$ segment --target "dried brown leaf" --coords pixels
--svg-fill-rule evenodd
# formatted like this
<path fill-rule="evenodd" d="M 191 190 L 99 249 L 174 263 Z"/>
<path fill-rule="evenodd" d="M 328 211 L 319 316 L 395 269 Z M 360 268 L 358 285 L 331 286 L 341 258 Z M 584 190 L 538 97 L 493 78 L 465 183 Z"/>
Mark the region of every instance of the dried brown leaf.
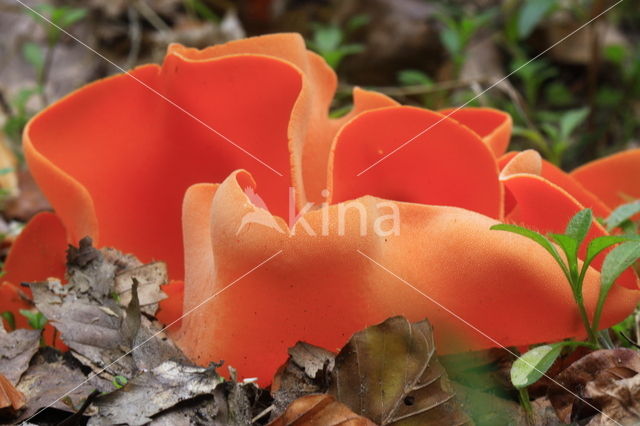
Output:
<path fill-rule="evenodd" d="M 41 409 L 50 405 L 54 408 L 71 412 L 74 407 L 79 407 L 84 399 L 96 388 L 102 391 L 112 390 L 112 384 L 95 377 L 87 381 L 87 377 L 82 371 L 78 362 L 68 355 L 64 355 L 52 348 L 42 348 L 33 358 L 28 370 L 24 373 L 17 387 L 25 396 L 27 400 L 27 409 L 22 415 L 21 419 L 26 419 Z M 70 393 L 63 400 L 59 400 L 60 396 Z"/>
<path fill-rule="evenodd" d="M 449 381 L 445 370 L 437 359 L 432 327 L 427 320 L 411 324 L 404 317 L 393 317 L 380 324 L 356 333 L 337 356 L 332 376 L 333 381 L 329 393 L 335 396 L 338 401 L 345 404 L 358 414 L 364 415 L 380 425 L 459 425 L 471 423 L 468 417 L 461 409 L 455 398 L 455 392 Z"/>
<path fill-rule="evenodd" d="M 329 375 L 334 366 L 335 354 L 322 348 L 299 341 L 295 346 L 289 349 L 289 360 L 277 371 L 271 386 L 271 391 L 274 399 L 273 403 L 274 407 L 271 415 L 272 419 L 282 414 L 293 401 L 305 395 L 326 392 L 329 384 Z"/>
<path fill-rule="evenodd" d="M 119 424 L 142 425 L 150 422 L 155 415 L 174 406 L 180 402 L 195 398 L 202 395 L 212 395 L 213 391 L 222 381 L 213 367 L 208 368 L 185 366 L 172 361 L 167 361 L 149 371 L 144 372 L 132 379 L 122 388 L 103 396 L 96 398 L 93 405 L 98 409 L 98 414 L 90 419 L 89 426 Z"/>
<path fill-rule="evenodd" d="M 548 390 L 548 396 L 560 420 L 566 423 L 593 416 L 598 413 L 592 406 L 601 411 L 600 402 L 607 402 L 606 398 L 599 402 L 591 399 L 591 395 L 602 396 L 601 393 L 616 388 L 618 382 L 634 377 L 640 372 L 640 353 L 634 350 L 623 348 L 595 351 L 585 356 L 572 364 L 555 377 L 555 381 Z M 589 394 L 585 389 L 590 389 L 593 394 Z M 582 399 L 579 399 L 574 395 L 578 395 Z"/>
<path fill-rule="evenodd" d="M 139 304 L 143 312 L 149 315 L 155 315 L 158 308 L 158 302 L 167 298 L 167 295 L 161 291 L 160 287 L 168 282 L 168 277 L 166 265 L 162 262 L 154 262 L 152 263 L 124 270 L 115 276 L 115 290 L 121 305 L 127 306 L 131 300 L 132 292 L 131 292 L 133 280 L 137 280 L 139 284 L 138 289 Z"/>
<path fill-rule="evenodd" d="M 375 423 L 365 417 L 361 417 L 354 413 L 345 405 L 336 401 L 332 396 L 325 394 L 303 396 L 292 403 L 287 409 L 284 414 L 269 424 L 269 426 L 303 426 L 310 425 L 343 426 L 375 426 Z"/>
<path fill-rule="evenodd" d="M 40 341 L 41 333 L 39 330 L 18 329 L 9 333 L 5 331 L 0 321 L 0 374 L 5 376 L 15 386 L 22 375 L 27 369 L 32 358 L 38 350 Z"/>
<path fill-rule="evenodd" d="M 84 238 L 78 248 L 69 247 L 67 273 L 70 283 L 64 286 L 56 281 L 30 284 L 37 307 L 61 333 L 61 338 L 79 361 L 110 381 L 117 375 L 129 378 L 134 376 L 137 371 L 152 369 L 170 359 L 187 362 L 186 358 L 171 340 L 167 339 L 160 324 L 142 315 L 138 302 L 130 303 L 125 309 L 117 299 L 115 283 L 117 276 L 128 274 L 131 267 L 135 273 L 127 275 L 133 279 L 140 270 L 140 262 L 128 255 L 124 255 L 112 249 L 97 250 L 91 246 L 91 240 Z M 162 280 L 146 280 L 147 294 L 163 294 L 159 288 Z"/>
<path fill-rule="evenodd" d="M 595 382 L 590 382 L 585 389 L 585 396 L 593 400 L 601 409 L 603 413 L 599 414 L 589 421 L 588 426 L 636 425 L 640 423 L 640 374 L 633 377 L 615 381 L 606 385 L 600 385 Z"/>

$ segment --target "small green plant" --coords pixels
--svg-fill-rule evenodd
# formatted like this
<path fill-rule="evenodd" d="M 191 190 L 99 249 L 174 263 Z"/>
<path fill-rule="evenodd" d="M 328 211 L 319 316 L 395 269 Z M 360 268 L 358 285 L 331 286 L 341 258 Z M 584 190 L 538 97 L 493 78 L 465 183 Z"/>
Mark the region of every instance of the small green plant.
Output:
<path fill-rule="evenodd" d="M 593 221 L 593 215 L 591 209 L 586 209 L 579 212 L 569 221 L 564 234 L 549 234 L 550 239 L 539 233 L 517 225 L 505 224 L 494 225 L 491 229 L 513 232 L 531 239 L 543 247 L 557 262 L 568 281 L 582 321 L 590 341 L 593 346 L 598 346 L 597 334 L 601 313 L 608 293 L 615 280 L 640 257 L 640 239 L 635 237 L 611 235 L 596 237 L 588 243 L 584 260 L 581 267 L 579 266 L 578 251 L 586 237 Z M 617 244 L 621 244 L 608 253 L 602 265 L 600 277 L 600 290 L 593 319 L 590 323 L 584 304 L 582 291 L 584 279 L 590 265 L 596 256 Z M 556 243 L 564 253 L 566 260 L 561 257 L 552 241 Z"/>
<path fill-rule="evenodd" d="M 32 115 L 27 108 L 27 104 L 33 96 L 40 93 L 40 87 L 21 89 L 12 101 L 10 114 L 5 123 L 3 129 L 5 133 L 14 143 L 18 144 L 21 138 L 22 132 L 28 121 Z"/>
<path fill-rule="evenodd" d="M 364 45 L 353 43 L 346 43 L 347 35 L 368 23 L 370 19 L 365 15 L 357 15 L 348 22 L 344 30 L 336 25 L 332 24 L 327 25 L 317 24 L 313 25 L 313 34 L 312 39 L 308 41 L 308 46 L 322 56 L 325 60 L 333 69 L 337 69 L 343 59 L 347 56 L 359 53 L 364 50 Z"/>
<path fill-rule="evenodd" d="M 454 74 L 457 76 L 462 68 L 466 57 L 466 50 L 472 38 L 481 27 L 485 25 L 492 19 L 495 13 L 492 9 L 476 15 L 465 15 L 457 17 L 450 13 L 441 13 L 436 16 L 443 23 L 444 27 L 440 33 L 440 40 L 450 56 L 454 66 Z"/>
<path fill-rule="evenodd" d="M 47 322 L 47 318 L 39 311 L 33 311 L 24 309 L 20 309 L 20 314 L 27 318 L 30 327 L 36 330 L 43 330 Z"/>
<path fill-rule="evenodd" d="M 46 4 L 41 4 L 26 12 L 44 29 L 46 36 L 46 49 L 44 50 L 37 44 L 32 42 L 28 42 L 23 45 L 23 56 L 34 68 L 36 72 L 38 89 L 44 107 L 48 103 L 45 89 L 55 49 L 61 38 L 63 31 L 85 18 L 88 10 L 81 8 L 76 8 L 64 6 L 57 6 Z"/>
<path fill-rule="evenodd" d="M 112 382 L 114 386 L 116 389 L 120 389 L 124 387 L 128 382 L 128 380 L 125 376 L 117 375 L 113 378 Z"/>
<path fill-rule="evenodd" d="M 537 232 L 516 225 L 504 224 L 495 225 L 491 229 L 513 232 L 531 239 L 540 245 L 552 255 L 562 270 L 569 284 L 581 318 L 590 342 L 565 341 L 536 347 L 525 353 L 513 363 L 510 374 L 512 383 L 519 393 L 520 401 L 527 415 L 531 418 L 532 412 L 527 388 L 541 378 L 555 362 L 565 348 L 581 345 L 599 347 L 598 335 L 599 323 L 606 298 L 615 280 L 640 257 L 640 239 L 630 236 L 618 236 L 610 235 L 594 238 L 587 244 L 585 260 L 580 268 L 578 258 L 578 251 L 585 239 L 593 222 L 593 215 L 589 208 L 577 213 L 569 222 L 563 234 L 549 234 L 549 238 Z M 584 279 L 589 266 L 596 256 L 615 245 L 619 245 L 608 253 L 602 265 L 600 279 L 600 289 L 592 321 L 589 321 L 584 304 L 582 292 Z M 605 222 L 611 225 L 622 223 L 633 215 L 634 209 L 630 207 L 613 213 Z M 565 258 L 561 257 L 552 241 L 563 251 Z"/>
<path fill-rule="evenodd" d="M 556 165 L 561 166 L 565 151 L 575 143 L 576 138 L 575 134 L 580 125 L 584 122 L 589 113 L 589 109 L 585 107 L 583 108 L 569 110 L 562 113 L 552 112 L 542 112 L 538 113 L 541 131 L 535 129 L 516 126 L 514 129 L 514 134 L 525 138 L 533 145 L 542 152 L 547 159 Z"/>
<path fill-rule="evenodd" d="M 217 23 L 220 22 L 220 17 L 213 11 L 208 7 L 206 3 L 200 0 L 184 0 L 185 8 L 190 15 L 197 17 L 203 20 Z"/>

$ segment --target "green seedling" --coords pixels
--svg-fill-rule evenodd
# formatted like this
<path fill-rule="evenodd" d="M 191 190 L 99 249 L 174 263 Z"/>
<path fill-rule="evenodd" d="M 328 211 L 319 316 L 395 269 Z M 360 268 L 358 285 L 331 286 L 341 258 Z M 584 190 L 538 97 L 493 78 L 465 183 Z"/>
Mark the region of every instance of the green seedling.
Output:
<path fill-rule="evenodd" d="M 598 346 L 597 332 L 602 311 L 608 293 L 615 280 L 640 257 L 640 240 L 636 237 L 609 235 L 594 238 L 587 244 L 585 256 L 581 266 L 579 265 L 578 252 L 588 233 L 593 221 L 593 215 L 591 209 L 586 209 L 579 212 L 569 221 L 564 234 L 549 234 L 549 238 L 539 233 L 520 226 L 508 224 L 502 224 L 494 225 L 491 229 L 513 232 L 526 237 L 536 242 L 541 246 L 555 259 L 568 281 L 582 321 L 590 342 L 594 346 Z M 582 291 L 584 280 L 589 267 L 597 255 L 617 244 L 621 244 L 606 255 L 601 271 L 600 290 L 592 323 L 588 318 L 584 303 Z M 560 248 L 565 256 L 564 260 L 560 255 L 556 247 Z"/>

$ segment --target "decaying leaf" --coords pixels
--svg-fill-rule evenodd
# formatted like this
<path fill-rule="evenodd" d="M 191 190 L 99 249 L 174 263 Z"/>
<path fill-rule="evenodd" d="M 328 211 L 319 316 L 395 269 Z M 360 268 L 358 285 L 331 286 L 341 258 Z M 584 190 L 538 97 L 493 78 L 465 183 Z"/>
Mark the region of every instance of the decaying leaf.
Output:
<path fill-rule="evenodd" d="M 640 352 L 624 348 L 594 351 L 575 362 L 555 377 L 556 384 L 552 384 L 548 391 L 548 395 L 559 419 L 566 423 L 590 417 L 598 413 L 595 408 L 601 410 L 607 405 L 612 404 L 612 410 L 616 403 L 604 396 L 610 392 L 622 398 L 626 388 L 634 383 L 623 382 L 640 373 Z M 578 399 L 576 395 L 583 399 Z M 628 408 L 633 409 L 633 405 Z"/>
<path fill-rule="evenodd" d="M 27 409 L 22 415 L 21 419 L 26 419 L 41 409 L 50 405 L 54 408 L 71 412 L 76 407 L 80 407 L 82 403 L 93 390 L 97 388 L 102 391 L 108 391 L 113 388 L 110 384 L 95 377 L 87 381 L 87 377 L 82 371 L 79 363 L 72 357 L 61 353 L 53 348 L 47 347 L 40 350 L 33 358 L 29 367 L 22 377 L 17 387 L 25 396 L 27 401 Z M 61 396 L 69 393 L 65 398 L 59 400 Z M 89 408 L 89 413 L 93 412 Z"/>
<path fill-rule="evenodd" d="M 27 369 L 32 358 L 38 350 L 41 334 L 40 330 L 34 330 L 20 329 L 10 332 L 5 331 L 0 320 L 0 374 L 7 378 L 15 386 L 22 375 Z"/>
<path fill-rule="evenodd" d="M 274 378 L 271 388 L 274 400 L 274 407 L 271 415 L 272 419 L 282 414 L 289 404 L 295 400 L 305 395 L 326 392 L 329 384 L 329 375 L 334 366 L 335 354 L 322 348 L 298 341 L 295 346 L 289 349 L 289 360 L 279 369 Z"/>
<path fill-rule="evenodd" d="M 18 390 L 14 386 L 4 375 L 0 374 L 0 418 L 12 415 L 25 406 L 25 396 Z"/>
<path fill-rule="evenodd" d="M 94 403 L 99 413 L 90 419 L 89 425 L 127 424 L 134 425 L 142 425 L 151 421 L 153 416 L 181 402 L 204 395 L 212 395 L 213 391 L 222 381 L 215 370 L 215 366 L 208 368 L 185 366 L 172 361 L 167 361 L 153 369 L 142 373 L 132 379 L 122 388 L 96 399 Z"/>
<path fill-rule="evenodd" d="M 149 315 L 155 315 L 158 308 L 158 302 L 167 298 L 167 295 L 161 291 L 160 286 L 168 283 L 168 276 L 166 266 L 163 262 L 155 262 L 144 265 L 125 270 L 115 276 L 115 290 L 121 304 L 127 306 L 131 300 L 132 293 L 131 291 L 133 280 L 136 279 L 139 284 L 138 289 L 139 304 L 143 312 Z"/>
<path fill-rule="evenodd" d="M 432 327 L 427 320 L 412 324 L 402 317 L 393 317 L 380 324 L 356 333 L 336 357 L 329 393 L 356 413 L 367 417 L 380 425 L 455 425 L 470 424 L 470 420 L 458 405 L 453 388 L 449 382 L 445 370 L 437 359 Z"/>
<path fill-rule="evenodd" d="M 116 296 L 116 277 L 123 275 L 138 279 L 136 273 L 130 274 L 129 267 L 133 266 L 135 271 L 140 272 L 139 262 L 126 255 L 117 255 L 114 249 L 101 251 L 92 247 L 90 239 L 82 239 L 79 248 L 69 248 L 67 271 L 69 283 L 63 286 L 57 281 L 30 284 L 37 307 L 61 333 L 61 338 L 79 361 L 110 381 L 117 375 L 129 378 L 134 376 L 139 369 L 148 370 L 158 366 L 169 359 L 187 361 L 185 357 L 163 332 L 159 322 L 151 320 L 141 313 L 139 301 L 124 308 Z M 158 295 L 163 293 L 158 289 L 163 280 L 145 280 L 145 294 Z M 144 274 L 140 274 L 141 279 L 145 279 Z"/>
<path fill-rule="evenodd" d="M 354 413 L 345 405 L 336 401 L 332 396 L 325 394 L 303 396 L 292 403 L 287 409 L 282 416 L 270 423 L 270 426 L 301 426 L 312 425 L 341 426 L 375 426 L 375 423 L 365 417 L 361 417 Z"/>
<path fill-rule="evenodd" d="M 585 389 L 585 395 L 596 403 L 601 408 L 602 412 L 589 421 L 588 426 L 592 426 L 635 425 L 640 424 L 640 374 L 629 378 L 621 379 L 603 386 L 591 381 Z"/>

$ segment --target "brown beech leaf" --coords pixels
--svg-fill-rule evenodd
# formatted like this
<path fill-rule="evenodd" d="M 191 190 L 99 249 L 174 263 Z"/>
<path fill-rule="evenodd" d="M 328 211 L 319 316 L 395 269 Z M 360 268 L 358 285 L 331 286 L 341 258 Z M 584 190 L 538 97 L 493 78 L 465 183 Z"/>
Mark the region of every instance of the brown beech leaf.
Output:
<path fill-rule="evenodd" d="M 590 417 L 598 413 L 592 406 L 601 411 L 609 402 L 602 392 L 624 392 L 623 388 L 628 387 L 628 383 L 618 383 L 640 374 L 640 355 L 639 351 L 623 348 L 615 349 L 594 351 L 575 362 L 558 374 L 555 378 L 556 383 L 552 383 L 548 391 L 548 396 L 560 420 L 567 423 Z M 614 391 L 618 386 L 622 387 L 618 391 Z M 579 399 L 574 395 L 578 395 L 582 399 Z"/>
<path fill-rule="evenodd" d="M 354 413 L 345 405 L 336 401 L 332 396 L 325 394 L 304 396 L 294 401 L 281 416 L 269 424 L 269 426 L 309 426 L 313 425 L 334 426 L 375 426 L 375 423 Z"/>
<path fill-rule="evenodd" d="M 471 424 L 470 419 L 461 409 L 455 397 L 455 392 L 449 381 L 445 370 L 437 359 L 432 327 L 427 320 L 411 324 L 405 318 L 397 316 L 356 333 L 336 357 L 329 393 L 356 413 L 363 415 L 381 425 L 456 425 Z"/>
<path fill-rule="evenodd" d="M 27 369 L 32 358 L 38 350 L 40 341 L 41 333 L 39 330 L 34 330 L 20 329 L 10 332 L 6 332 L 0 321 L 0 374 L 5 376 L 13 385 L 17 384 L 21 376 Z"/>

